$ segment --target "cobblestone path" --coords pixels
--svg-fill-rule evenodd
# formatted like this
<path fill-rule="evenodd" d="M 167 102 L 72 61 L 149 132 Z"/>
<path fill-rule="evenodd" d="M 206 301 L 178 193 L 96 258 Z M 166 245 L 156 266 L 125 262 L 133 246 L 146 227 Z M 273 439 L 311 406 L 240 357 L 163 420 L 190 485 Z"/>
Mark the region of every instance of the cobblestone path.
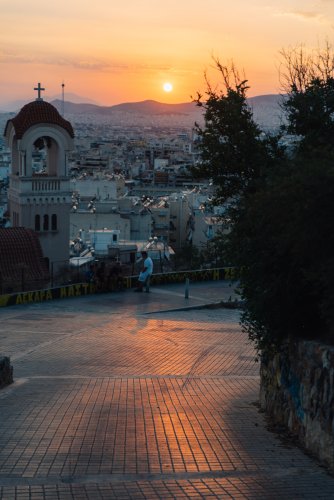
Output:
<path fill-rule="evenodd" d="M 155 297 L 137 297 L 127 306 L 113 307 L 111 296 L 10 308 L 1 312 L 0 349 L 10 356 L 14 368 L 15 384 L 0 392 L 0 499 L 21 499 L 101 499 L 156 498 L 311 499 L 334 499 L 334 479 L 312 459 L 293 446 L 288 446 L 267 430 L 264 416 L 257 407 L 259 385 L 258 368 L 253 349 L 240 329 L 238 312 L 234 310 L 214 309 L 145 313 L 146 302 Z"/>

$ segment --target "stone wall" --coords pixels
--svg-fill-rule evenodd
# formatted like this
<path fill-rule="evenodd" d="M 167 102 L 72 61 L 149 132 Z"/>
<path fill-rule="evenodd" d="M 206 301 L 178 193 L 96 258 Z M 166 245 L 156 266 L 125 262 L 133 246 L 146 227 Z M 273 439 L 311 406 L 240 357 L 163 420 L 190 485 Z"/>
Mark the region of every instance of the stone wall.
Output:
<path fill-rule="evenodd" d="M 0 388 L 12 383 L 13 381 L 13 368 L 10 363 L 10 359 L 8 357 L 2 356 L 0 354 Z"/>
<path fill-rule="evenodd" d="M 260 400 L 261 408 L 268 414 L 275 423 L 287 426 L 305 448 L 311 452 L 334 472 L 334 347 L 324 345 L 308 341 L 301 341 L 286 345 L 281 352 L 270 359 L 265 357 L 261 361 L 261 377 Z"/>

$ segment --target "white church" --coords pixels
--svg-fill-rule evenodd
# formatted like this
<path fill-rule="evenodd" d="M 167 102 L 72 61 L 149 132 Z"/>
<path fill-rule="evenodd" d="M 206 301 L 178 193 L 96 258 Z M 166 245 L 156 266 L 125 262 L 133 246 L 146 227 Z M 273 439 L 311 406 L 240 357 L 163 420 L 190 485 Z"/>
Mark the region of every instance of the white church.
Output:
<path fill-rule="evenodd" d="M 56 269 L 69 261 L 69 215 L 71 204 L 71 190 L 68 172 L 68 154 L 73 150 L 74 132 L 71 124 L 62 117 L 55 107 L 43 100 L 40 93 L 44 90 L 39 83 L 35 89 L 37 93 L 36 100 L 25 105 L 14 118 L 7 121 L 4 134 L 11 152 L 12 158 L 8 196 L 8 205 L 12 227 L 22 227 L 31 229 L 38 234 L 44 257 L 48 259 L 49 265 Z M 33 157 L 37 150 L 43 153 L 44 163 L 43 168 L 37 171 L 34 167 Z"/>

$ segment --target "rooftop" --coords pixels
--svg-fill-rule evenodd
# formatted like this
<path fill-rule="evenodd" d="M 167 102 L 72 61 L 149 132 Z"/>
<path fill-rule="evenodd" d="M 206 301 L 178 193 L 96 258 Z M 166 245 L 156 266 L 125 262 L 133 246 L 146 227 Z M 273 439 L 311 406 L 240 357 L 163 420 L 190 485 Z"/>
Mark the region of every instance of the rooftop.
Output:
<path fill-rule="evenodd" d="M 62 117 L 54 106 L 49 103 L 42 100 L 37 100 L 25 105 L 13 119 L 8 120 L 5 128 L 4 135 L 6 135 L 7 129 L 9 124 L 12 123 L 14 127 L 17 139 L 21 139 L 26 131 L 35 124 L 45 123 L 50 124 L 57 125 L 65 129 L 69 133 L 70 137 L 74 138 L 74 132 L 71 123 Z"/>

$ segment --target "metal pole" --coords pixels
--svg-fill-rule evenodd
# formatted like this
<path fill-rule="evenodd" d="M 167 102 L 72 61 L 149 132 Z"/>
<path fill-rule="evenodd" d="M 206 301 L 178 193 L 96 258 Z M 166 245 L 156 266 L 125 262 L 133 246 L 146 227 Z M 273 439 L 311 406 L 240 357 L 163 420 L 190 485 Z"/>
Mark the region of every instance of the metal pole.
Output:
<path fill-rule="evenodd" d="M 25 271 L 23 267 L 22 266 L 21 273 L 21 290 L 24 291 L 25 289 Z"/>
<path fill-rule="evenodd" d="M 160 263 L 161 273 L 163 273 L 163 263 L 162 261 L 161 250 L 159 250 Z"/>
<path fill-rule="evenodd" d="M 188 299 L 189 297 L 189 278 L 186 278 L 185 283 L 185 298 Z"/>

